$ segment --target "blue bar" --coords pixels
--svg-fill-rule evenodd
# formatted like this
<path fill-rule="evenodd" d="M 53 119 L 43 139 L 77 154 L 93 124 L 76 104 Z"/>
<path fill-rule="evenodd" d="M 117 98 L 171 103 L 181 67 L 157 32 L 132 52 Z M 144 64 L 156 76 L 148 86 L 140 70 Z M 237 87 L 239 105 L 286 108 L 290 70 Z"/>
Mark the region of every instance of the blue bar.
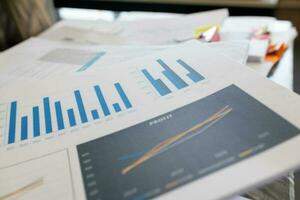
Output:
<path fill-rule="evenodd" d="M 81 91 L 77 90 L 75 91 L 74 92 L 76 101 L 80 116 L 82 124 L 83 123 L 89 122 L 88 121 L 87 116 L 84 106 L 81 96 L 80 92 Z"/>
<path fill-rule="evenodd" d="M 123 89 L 121 85 L 119 84 L 121 83 L 115 83 L 115 85 L 114 83 L 115 87 L 117 90 L 121 98 L 124 103 L 125 107 L 128 109 L 132 107 L 132 105 Z"/>
<path fill-rule="evenodd" d="M 23 116 L 22 118 L 21 116 L 21 140 L 25 140 L 28 139 L 28 118 L 27 116 Z"/>
<path fill-rule="evenodd" d="M 69 123 L 71 127 L 76 126 L 76 118 L 75 120 L 74 110 L 72 109 L 68 109 L 67 112 L 69 120 Z"/>
<path fill-rule="evenodd" d="M 33 118 L 33 136 L 35 137 L 40 136 L 40 125 L 39 108 L 40 107 L 36 106 L 32 108 Z"/>
<path fill-rule="evenodd" d="M 178 59 L 177 62 L 188 71 L 190 72 L 186 75 L 192 80 L 194 81 L 192 82 L 196 82 L 195 83 L 205 79 L 203 76 L 196 71 L 190 66 L 186 63 L 180 59 Z"/>
<path fill-rule="evenodd" d="M 94 120 L 99 119 L 99 115 L 97 110 L 95 109 L 96 110 L 92 110 L 91 113 Z"/>
<path fill-rule="evenodd" d="M 146 69 L 143 69 L 142 72 L 144 75 L 153 86 L 158 92 L 161 96 L 167 95 L 167 94 L 171 93 L 171 90 L 159 79 L 155 80 L 151 75 Z"/>
<path fill-rule="evenodd" d="M 119 104 L 118 103 L 114 103 L 113 106 L 113 107 L 115 111 L 116 112 L 120 112 L 121 110 L 121 108 Z"/>
<path fill-rule="evenodd" d="M 61 104 L 58 100 L 56 103 L 55 101 L 55 107 L 57 122 L 58 130 L 61 130 L 65 128 L 64 124 L 62 111 Z"/>
<path fill-rule="evenodd" d="M 50 108 L 49 97 L 45 97 L 44 99 L 43 97 L 44 113 L 45 117 L 45 121 L 46 133 L 51 133 L 52 131 L 52 126 L 51 115 Z"/>
<path fill-rule="evenodd" d="M 84 71 L 90 67 L 106 53 L 104 52 L 100 52 L 98 53 L 89 61 L 85 64 L 79 69 L 76 71 L 79 72 Z"/>
<path fill-rule="evenodd" d="M 17 106 L 17 102 L 15 101 L 13 102 L 11 102 L 10 113 L 9 129 L 8 136 L 8 144 L 14 143 L 15 141 L 16 125 Z"/>
<path fill-rule="evenodd" d="M 99 86 L 97 85 L 98 86 L 94 86 L 94 87 L 97 97 L 102 109 L 105 116 L 110 115 L 110 112 L 104 97 L 101 90 Z"/>
<path fill-rule="evenodd" d="M 177 89 L 181 89 L 188 86 L 189 85 L 185 82 L 170 68 L 160 59 L 157 60 L 157 62 L 166 70 L 162 72 L 167 78 L 167 79 L 173 83 Z"/>

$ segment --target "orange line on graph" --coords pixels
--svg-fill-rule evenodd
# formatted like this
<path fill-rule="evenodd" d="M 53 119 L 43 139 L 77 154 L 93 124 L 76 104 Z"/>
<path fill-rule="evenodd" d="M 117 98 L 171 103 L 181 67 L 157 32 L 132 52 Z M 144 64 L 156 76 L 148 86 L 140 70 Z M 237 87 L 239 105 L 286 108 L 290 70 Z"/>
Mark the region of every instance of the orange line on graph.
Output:
<path fill-rule="evenodd" d="M 230 108 L 228 105 L 223 108 L 217 112 L 212 115 L 204 121 L 200 123 L 199 123 L 192 127 L 182 132 L 163 141 L 155 146 L 131 164 L 123 169 L 122 172 L 123 176 L 129 172 L 143 163 L 153 157 L 157 154 L 162 150 L 167 147 L 182 139 L 196 130 L 204 127 L 204 126 L 216 121 L 222 118 L 231 112 L 234 109 Z"/>
<path fill-rule="evenodd" d="M 170 189 L 175 187 L 179 184 L 178 183 L 177 181 L 173 181 L 168 183 L 165 185 L 166 190 L 167 189 Z"/>
<path fill-rule="evenodd" d="M 18 189 L 17 190 L 5 195 L 1 197 L 0 196 L 0 200 L 6 200 L 11 198 L 15 198 L 24 194 L 30 191 L 35 189 L 40 186 L 44 183 L 44 179 L 42 177 L 38 179 L 29 184 Z"/>

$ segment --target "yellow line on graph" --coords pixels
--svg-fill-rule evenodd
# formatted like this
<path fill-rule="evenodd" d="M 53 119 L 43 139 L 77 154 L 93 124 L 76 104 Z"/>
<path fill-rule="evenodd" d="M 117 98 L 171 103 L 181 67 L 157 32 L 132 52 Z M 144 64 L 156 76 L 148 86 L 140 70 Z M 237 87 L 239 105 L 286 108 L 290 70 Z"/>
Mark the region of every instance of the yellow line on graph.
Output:
<path fill-rule="evenodd" d="M 253 149 L 251 149 L 253 148 L 246 150 L 240 153 L 239 156 L 241 158 L 251 155 L 253 153 Z"/>
<path fill-rule="evenodd" d="M 126 174 L 146 161 L 153 157 L 163 149 L 182 139 L 189 134 L 198 129 L 202 128 L 206 125 L 210 123 L 214 122 L 222 118 L 231 112 L 234 109 L 230 108 L 228 105 L 223 108 L 217 112 L 212 115 L 204 121 L 200 123 L 199 123 L 192 127 L 178 134 L 163 141 L 157 145 L 155 146 L 134 162 L 130 165 L 126 167 L 122 170 L 122 174 L 124 175 Z"/>
<path fill-rule="evenodd" d="M 23 195 L 28 192 L 33 190 L 40 186 L 44 183 L 44 181 L 43 177 L 42 177 L 38 179 L 29 184 L 18 189 L 17 190 L 5 195 L 1 197 L 0 196 L 0 200 L 7 200 L 11 198 L 15 198 L 19 196 Z"/>

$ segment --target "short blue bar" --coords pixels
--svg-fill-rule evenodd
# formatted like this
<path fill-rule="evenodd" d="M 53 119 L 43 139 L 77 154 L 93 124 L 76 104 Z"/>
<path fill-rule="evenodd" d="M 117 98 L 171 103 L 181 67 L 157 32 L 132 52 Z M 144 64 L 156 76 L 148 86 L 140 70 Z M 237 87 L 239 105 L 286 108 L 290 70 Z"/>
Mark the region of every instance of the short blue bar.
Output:
<path fill-rule="evenodd" d="M 17 102 L 15 101 L 13 102 L 11 102 L 10 111 L 9 127 L 8 136 L 8 144 L 10 144 L 15 142 L 16 128 L 16 123 L 17 107 Z"/>
<path fill-rule="evenodd" d="M 110 112 L 104 97 L 102 92 L 99 86 L 97 85 L 93 87 L 95 88 L 94 89 L 95 91 L 99 102 L 105 116 L 110 115 Z"/>
<path fill-rule="evenodd" d="M 81 95 L 79 90 L 75 90 L 77 91 L 74 91 L 74 93 L 76 101 L 80 116 L 81 122 L 84 123 L 88 122 L 87 114 L 86 113 L 82 99 Z"/>
<path fill-rule="evenodd" d="M 121 108 L 119 104 L 118 103 L 114 103 L 113 106 L 113 107 L 115 111 L 116 112 L 120 112 L 121 110 Z"/>
<path fill-rule="evenodd" d="M 72 109 L 68 109 L 67 112 L 69 120 L 69 123 L 71 127 L 76 126 L 76 118 L 75 120 L 74 110 Z"/>
<path fill-rule="evenodd" d="M 121 98 L 126 108 L 128 109 L 132 107 L 132 105 L 123 89 L 121 85 L 119 84 L 121 83 L 116 83 L 114 84 L 116 89 L 117 89 L 117 91 Z"/>
<path fill-rule="evenodd" d="M 172 83 L 177 89 L 181 89 L 188 86 L 188 84 L 175 73 L 171 68 L 160 59 L 157 60 L 157 62 L 166 70 L 162 72 L 171 83 L 172 81 Z"/>
<path fill-rule="evenodd" d="M 25 140 L 28 139 L 28 118 L 27 116 L 23 116 L 22 118 L 21 116 L 21 140 Z"/>
<path fill-rule="evenodd" d="M 91 111 L 92 116 L 94 120 L 95 120 L 99 119 L 99 115 L 97 110 L 95 109 Z"/>
<path fill-rule="evenodd" d="M 36 137 L 40 136 L 40 119 L 39 112 L 39 108 L 40 107 L 36 106 L 32 108 L 33 118 L 33 136 Z"/>
<path fill-rule="evenodd" d="M 178 59 L 177 62 L 189 72 L 187 75 L 194 83 L 195 81 L 195 83 L 205 79 L 204 77 L 190 66 L 182 60 L 180 59 Z"/>
<path fill-rule="evenodd" d="M 152 77 L 150 73 L 145 69 L 143 69 L 142 72 L 147 79 L 157 91 L 161 96 L 167 95 L 167 94 L 171 93 L 171 91 L 160 79 L 156 80 Z"/>
<path fill-rule="evenodd" d="M 43 98 L 44 113 L 45 117 L 45 122 L 46 132 L 47 134 L 52 132 L 52 128 L 51 113 L 50 108 L 49 97 L 47 97 Z"/>
<path fill-rule="evenodd" d="M 65 128 L 64 124 L 62 111 L 61 104 L 58 100 L 56 103 L 55 101 L 55 108 L 56 114 L 57 124 L 58 130 L 61 130 Z"/>

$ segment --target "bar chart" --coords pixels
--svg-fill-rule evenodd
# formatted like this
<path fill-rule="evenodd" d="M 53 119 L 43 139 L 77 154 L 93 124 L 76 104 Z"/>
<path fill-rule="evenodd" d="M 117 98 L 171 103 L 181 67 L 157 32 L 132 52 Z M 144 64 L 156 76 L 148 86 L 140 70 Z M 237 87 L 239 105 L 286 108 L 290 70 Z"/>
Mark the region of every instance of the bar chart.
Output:
<path fill-rule="evenodd" d="M 197 83 L 205 79 L 205 77 L 196 71 L 196 70 L 181 59 L 176 60 L 177 63 L 179 67 L 183 68 L 186 72 L 183 76 L 177 73 L 161 59 L 158 59 L 157 62 L 163 70 L 161 73 L 166 79 L 169 82 L 178 90 L 180 90 L 189 86 L 189 85 L 185 79 L 186 79 L 186 77 L 194 83 Z M 172 93 L 172 91 L 162 79 L 158 78 L 156 79 L 149 71 L 149 70 L 144 68 L 141 71 L 144 76 L 147 80 L 159 94 L 160 96 L 164 96 L 168 94 Z"/>
<path fill-rule="evenodd" d="M 120 83 L 116 81 L 110 88 L 114 91 L 106 90 L 107 96 L 104 92 L 103 87 L 99 85 L 95 85 L 89 88 L 90 95 L 85 99 L 87 91 L 85 90 L 75 90 L 71 91 L 69 97 L 74 103 L 74 105 L 69 105 L 68 103 L 64 103 L 64 99 L 60 100 L 49 96 L 41 97 L 39 105 L 33 105 L 27 113 L 19 111 L 19 105 L 23 102 L 15 101 L 10 102 L 8 107 L 7 140 L 7 144 L 12 144 L 17 142 L 39 137 L 45 135 L 50 135 L 68 128 L 74 127 L 105 118 L 110 116 L 132 108 L 133 106 L 127 94 Z M 112 100 L 106 97 L 114 92 L 117 100 L 112 101 Z M 88 103 L 92 100 L 97 103 L 91 105 Z"/>

